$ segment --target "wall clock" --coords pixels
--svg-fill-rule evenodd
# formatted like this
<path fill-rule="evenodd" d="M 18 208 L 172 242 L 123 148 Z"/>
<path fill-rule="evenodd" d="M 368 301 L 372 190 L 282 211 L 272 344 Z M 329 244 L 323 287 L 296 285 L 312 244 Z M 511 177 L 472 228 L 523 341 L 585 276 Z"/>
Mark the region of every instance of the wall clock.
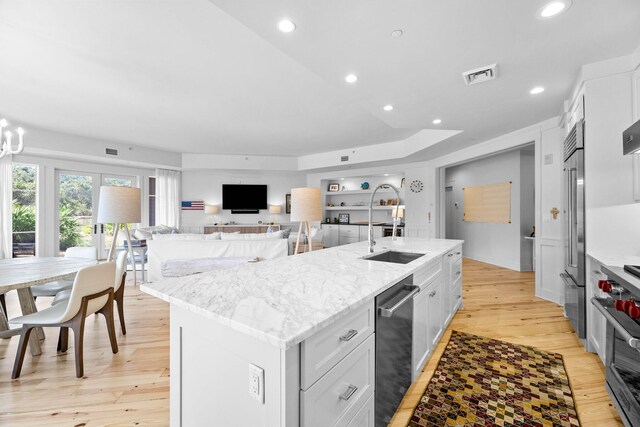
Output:
<path fill-rule="evenodd" d="M 411 182 L 410 186 L 410 190 L 415 193 L 418 193 L 422 191 L 423 189 L 423 183 L 419 180 L 415 180 Z"/>

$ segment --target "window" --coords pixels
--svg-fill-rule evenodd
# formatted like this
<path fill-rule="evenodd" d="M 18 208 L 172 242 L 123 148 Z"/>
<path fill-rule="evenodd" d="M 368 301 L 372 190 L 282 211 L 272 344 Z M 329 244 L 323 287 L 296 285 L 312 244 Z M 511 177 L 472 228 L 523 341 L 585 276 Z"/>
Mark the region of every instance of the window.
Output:
<path fill-rule="evenodd" d="M 13 164 L 13 205 L 12 214 L 13 228 L 12 232 L 13 246 L 13 257 L 22 257 L 35 256 L 36 252 L 36 229 L 37 207 L 37 167 L 28 165 Z"/>
<path fill-rule="evenodd" d="M 155 226 L 155 212 L 156 190 L 156 177 L 149 177 L 149 188 L 148 203 L 149 221 L 148 226 Z"/>

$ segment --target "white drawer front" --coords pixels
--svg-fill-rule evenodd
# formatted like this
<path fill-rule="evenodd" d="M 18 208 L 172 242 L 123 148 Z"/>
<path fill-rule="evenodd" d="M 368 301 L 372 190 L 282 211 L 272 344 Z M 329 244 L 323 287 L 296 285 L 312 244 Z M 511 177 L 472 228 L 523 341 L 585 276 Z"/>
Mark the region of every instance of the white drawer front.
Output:
<path fill-rule="evenodd" d="M 375 322 L 375 315 L 374 301 L 358 309 L 316 333 L 301 344 L 301 389 L 306 390 L 369 336 L 374 332 Z"/>
<path fill-rule="evenodd" d="M 360 241 L 358 235 L 354 235 L 354 237 L 348 236 L 340 235 L 339 240 L 340 241 L 340 245 L 350 244 L 353 243 L 357 243 Z"/>
<path fill-rule="evenodd" d="M 340 234 L 343 235 L 349 235 L 360 238 L 359 237 L 360 227 L 355 225 L 341 225 L 340 228 Z"/>
<path fill-rule="evenodd" d="M 459 260 L 461 260 L 462 256 L 462 250 L 461 246 L 459 246 L 452 251 L 453 255 L 453 259 L 454 261 Z"/>
<path fill-rule="evenodd" d="M 371 396 L 360 410 L 351 421 L 348 425 L 348 427 L 374 427 L 375 423 L 375 408 L 374 403 L 375 399 L 374 396 Z"/>
<path fill-rule="evenodd" d="M 454 281 L 458 280 L 462 275 L 462 260 L 460 259 L 456 261 L 455 261 L 452 268 L 452 273 L 451 271 L 452 276 L 451 280 Z"/>
<path fill-rule="evenodd" d="M 308 390 L 300 392 L 301 422 L 301 427 L 313 427 L 346 426 L 354 417 L 362 407 L 365 402 L 373 395 L 375 384 L 375 335 L 371 335 L 366 340 Z"/>
<path fill-rule="evenodd" d="M 426 265 L 417 270 L 414 274 L 414 284 L 422 288 L 423 288 L 436 278 L 442 269 L 442 258 L 437 258 Z"/>

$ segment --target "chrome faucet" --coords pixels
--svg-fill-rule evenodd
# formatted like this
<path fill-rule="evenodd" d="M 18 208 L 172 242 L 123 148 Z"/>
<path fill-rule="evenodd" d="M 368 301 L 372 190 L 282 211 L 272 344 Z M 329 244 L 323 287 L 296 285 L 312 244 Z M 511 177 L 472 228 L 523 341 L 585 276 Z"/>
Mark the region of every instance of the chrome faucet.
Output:
<path fill-rule="evenodd" d="M 371 196 L 370 200 L 370 204 L 368 212 L 368 252 L 373 254 L 373 247 L 376 243 L 373 237 L 372 215 L 373 209 L 373 202 L 377 191 L 382 188 L 391 188 L 396 192 L 397 200 L 395 212 L 396 214 L 393 223 L 392 240 L 396 241 L 397 229 L 397 220 L 399 211 L 400 201 L 400 196 L 399 192 L 397 188 L 390 184 L 379 184 L 374 190 Z"/>

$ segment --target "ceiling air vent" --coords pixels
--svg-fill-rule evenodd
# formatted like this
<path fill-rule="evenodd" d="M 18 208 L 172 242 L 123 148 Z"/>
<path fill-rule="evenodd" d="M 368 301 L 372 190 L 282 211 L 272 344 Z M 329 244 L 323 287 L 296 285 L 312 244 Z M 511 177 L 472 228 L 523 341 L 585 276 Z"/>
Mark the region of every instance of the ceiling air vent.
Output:
<path fill-rule="evenodd" d="M 471 85 L 488 81 L 492 80 L 496 78 L 498 74 L 497 63 L 491 65 L 467 71 L 462 73 L 464 81 L 467 85 Z"/>
<path fill-rule="evenodd" d="M 117 156 L 118 154 L 118 150 L 116 149 L 108 148 L 107 147 L 105 151 L 107 155 L 112 155 Z"/>

